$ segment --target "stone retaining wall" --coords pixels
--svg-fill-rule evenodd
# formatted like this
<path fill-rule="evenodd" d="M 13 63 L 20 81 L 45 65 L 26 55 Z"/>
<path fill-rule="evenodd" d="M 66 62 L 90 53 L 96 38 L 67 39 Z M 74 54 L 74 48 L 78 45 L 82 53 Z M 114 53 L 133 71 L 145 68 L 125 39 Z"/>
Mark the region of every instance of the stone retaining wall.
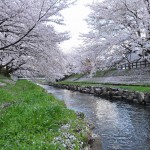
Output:
<path fill-rule="evenodd" d="M 150 104 L 150 93 L 144 93 L 135 91 L 131 91 L 120 89 L 113 88 L 107 87 L 91 87 L 93 86 L 83 87 L 75 85 L 56 84 L 52 85 L 59 88 L 60 88 L 76 91 L 78 91 L 82 93 L 93 94 L 96 96 L 98 96 L 102 98 L 113 100 L 117 100 L 131 102 L 145 105 L 146 104 Z"/>

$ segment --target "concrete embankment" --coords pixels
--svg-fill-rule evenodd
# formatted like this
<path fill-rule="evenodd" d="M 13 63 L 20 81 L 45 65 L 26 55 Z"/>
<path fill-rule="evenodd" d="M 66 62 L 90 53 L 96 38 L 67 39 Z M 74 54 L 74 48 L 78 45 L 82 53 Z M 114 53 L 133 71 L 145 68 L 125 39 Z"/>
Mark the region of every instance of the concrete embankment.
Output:
<path fill-rule="evenodd" d="M 59 84 L 54 84 L 53 86 L 60 88 L 76 91 L 78 91 L 82 93 L 93 94 L 96 96 L 100 96 L 99 97 L 111 100 L 117 100 L 129 102 L 141 104 L 145 105 L 146 104 L 150 104 L 150 92 L 142 93 L 144 92 L 130 91 L 116 88 L 106 87 L 94 87 L 90 86 L 84 87 L 76 85 Z"/>

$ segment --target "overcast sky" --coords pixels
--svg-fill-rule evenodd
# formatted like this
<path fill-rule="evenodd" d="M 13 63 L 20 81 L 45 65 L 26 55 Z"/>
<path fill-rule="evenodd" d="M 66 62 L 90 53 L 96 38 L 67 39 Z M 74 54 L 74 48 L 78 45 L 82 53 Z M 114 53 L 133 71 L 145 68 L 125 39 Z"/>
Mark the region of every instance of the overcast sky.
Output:
<path fill-rule="evenodd" d="M 88 15 L 90 11 L 90 9 L 85 5 L 90 4 L 94 1 L 92 0 L 78 0 L 76 4 L 75 5 L 70 7 L 70 8 L 65 9 L 62 13 L 63 14 L 66 26 L 65 29 L 68 31 L 70 31 L 72 38 L 70 40 L 66 41 L 60 45 L 63 50 L 63 52 L 68 53 L 72 50 L 72 47 L 75 47 L 82 43 L 81 42 L 79 39 L 79 34 L 82 33 L 86 33 L 88 32 L 88 28 L 86 22 L 84 20 Z"/>

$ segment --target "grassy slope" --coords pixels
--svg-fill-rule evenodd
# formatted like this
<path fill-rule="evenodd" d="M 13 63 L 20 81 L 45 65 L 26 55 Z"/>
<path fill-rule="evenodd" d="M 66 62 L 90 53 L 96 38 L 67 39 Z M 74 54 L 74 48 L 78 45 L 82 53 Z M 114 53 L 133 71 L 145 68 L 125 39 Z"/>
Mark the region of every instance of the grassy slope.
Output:
<path fill-rule="evenodd" d="M 73 74 L 68 78 L 66 80 L 71 78 L 75 78 L 78 79 L 84 76 L 86 74 Z"/>
<path fill-rule="evenodd" d="M 111 69 L 98 71 L 95 73 L 94 77 L 104 77 L 105 75 L 113 73 L 113 72 L 117 70 L 114 68 Z M 80 78 L 84 76 L 85 75 L 87 75 L 85 73 L 79 74 L 78 72 L 77 74 L 73 74 L 68 78 Z"/>
<path fill-rule="evenodd" d="M 112 73 L 117 69 L 113 68 L 111 69 L 105 70 L 97 71 L 95 75 L 93 76 L 96 77 L 103 77 L 107 74 L 111 74 Z"/>
<path fill-rule="evenodd" d="M 28 149 L 32 150 L 36 149 L 45 150 L 45 149 L 56 150 L 60 148 L 61 150 L 65 149 L 61 143 L 62 141 L 58 142 L 54 142 L 56 137 L 62 136 L 60 130 L 61 126 L 65 124 L 69 124 L 71 126 L 67 132 L 71 135 L 75 136 L 77 138 L 74 142 L 74 149 L 78 150 L 79 149 L 80 142 L 85 142 L 88 136 L 86 131 L 85 124 L 82 119 L 78 118 L 75 113 L 71 110 L 69 110 L 65 107 L 64 103 L 57 100 L 51 95 L 47 94 L 42 88 L 28 81 L 18 81 L 15 85 L 9 84 L 4 87 L 0 87 L 0 145 L 0 149 L 5 150 L 20 149 L 18 150 Z M 83 131 L 78 133 L 78 130 Z M 65 136 L 64 139 L 65 142 Z"/>
<path fill-rule="evenodd" d="M 112 87 L 120 88 L 133 91 L 146 92 L 150 92 L 150 86 L 134 86 L 130 85 L 126 86 L 125 85 L 123 86 L 119 85 L 121 86 L 114 86 Z"/>
<path fill-rule="evenodd" d="M 107 84 L 103 84 L 88 82 L 75 82 L 64 81 L 56 83 L 59 84 L 66 84 L 71 85 L 86 86 L 97 86 L 95 87 L 102 86 L 109 87 L 118 88 L 125 89 L 133 91 L 146 92 L 150 92 L 150 86 L 142 85 L 144 86 L 140 85 L 120 85 L 122 84 L 118 85 Z"/>

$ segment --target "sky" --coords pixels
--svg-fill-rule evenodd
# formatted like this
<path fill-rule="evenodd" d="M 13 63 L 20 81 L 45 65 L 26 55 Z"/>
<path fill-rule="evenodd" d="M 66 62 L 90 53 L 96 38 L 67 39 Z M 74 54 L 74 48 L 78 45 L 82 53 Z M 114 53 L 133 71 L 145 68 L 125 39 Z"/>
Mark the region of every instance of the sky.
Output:
<path fill-rule="evenodd" d="M 70 31 L 71 39 L 64 42 L 59 45 L 64 53 L 71 53 L 73 49 L 73 47 L 76 47 L 83 43 L 79 37 L 80 33 L 87 33 L 88 31 L 88 27 L 85 21 L 85 20 L 90 12 L 90 9 L 85 5 L 90 4 L 94 1 L 92 0 L 78 0 L 75 5 L 71 6 L 71 7 L 66 9 L 62 11 L 62 15 L 64 16 L 64 21 L 66 25 L 66 26 L 61 28 L 64 30 L 65 28 L 65 30 Z"/>

